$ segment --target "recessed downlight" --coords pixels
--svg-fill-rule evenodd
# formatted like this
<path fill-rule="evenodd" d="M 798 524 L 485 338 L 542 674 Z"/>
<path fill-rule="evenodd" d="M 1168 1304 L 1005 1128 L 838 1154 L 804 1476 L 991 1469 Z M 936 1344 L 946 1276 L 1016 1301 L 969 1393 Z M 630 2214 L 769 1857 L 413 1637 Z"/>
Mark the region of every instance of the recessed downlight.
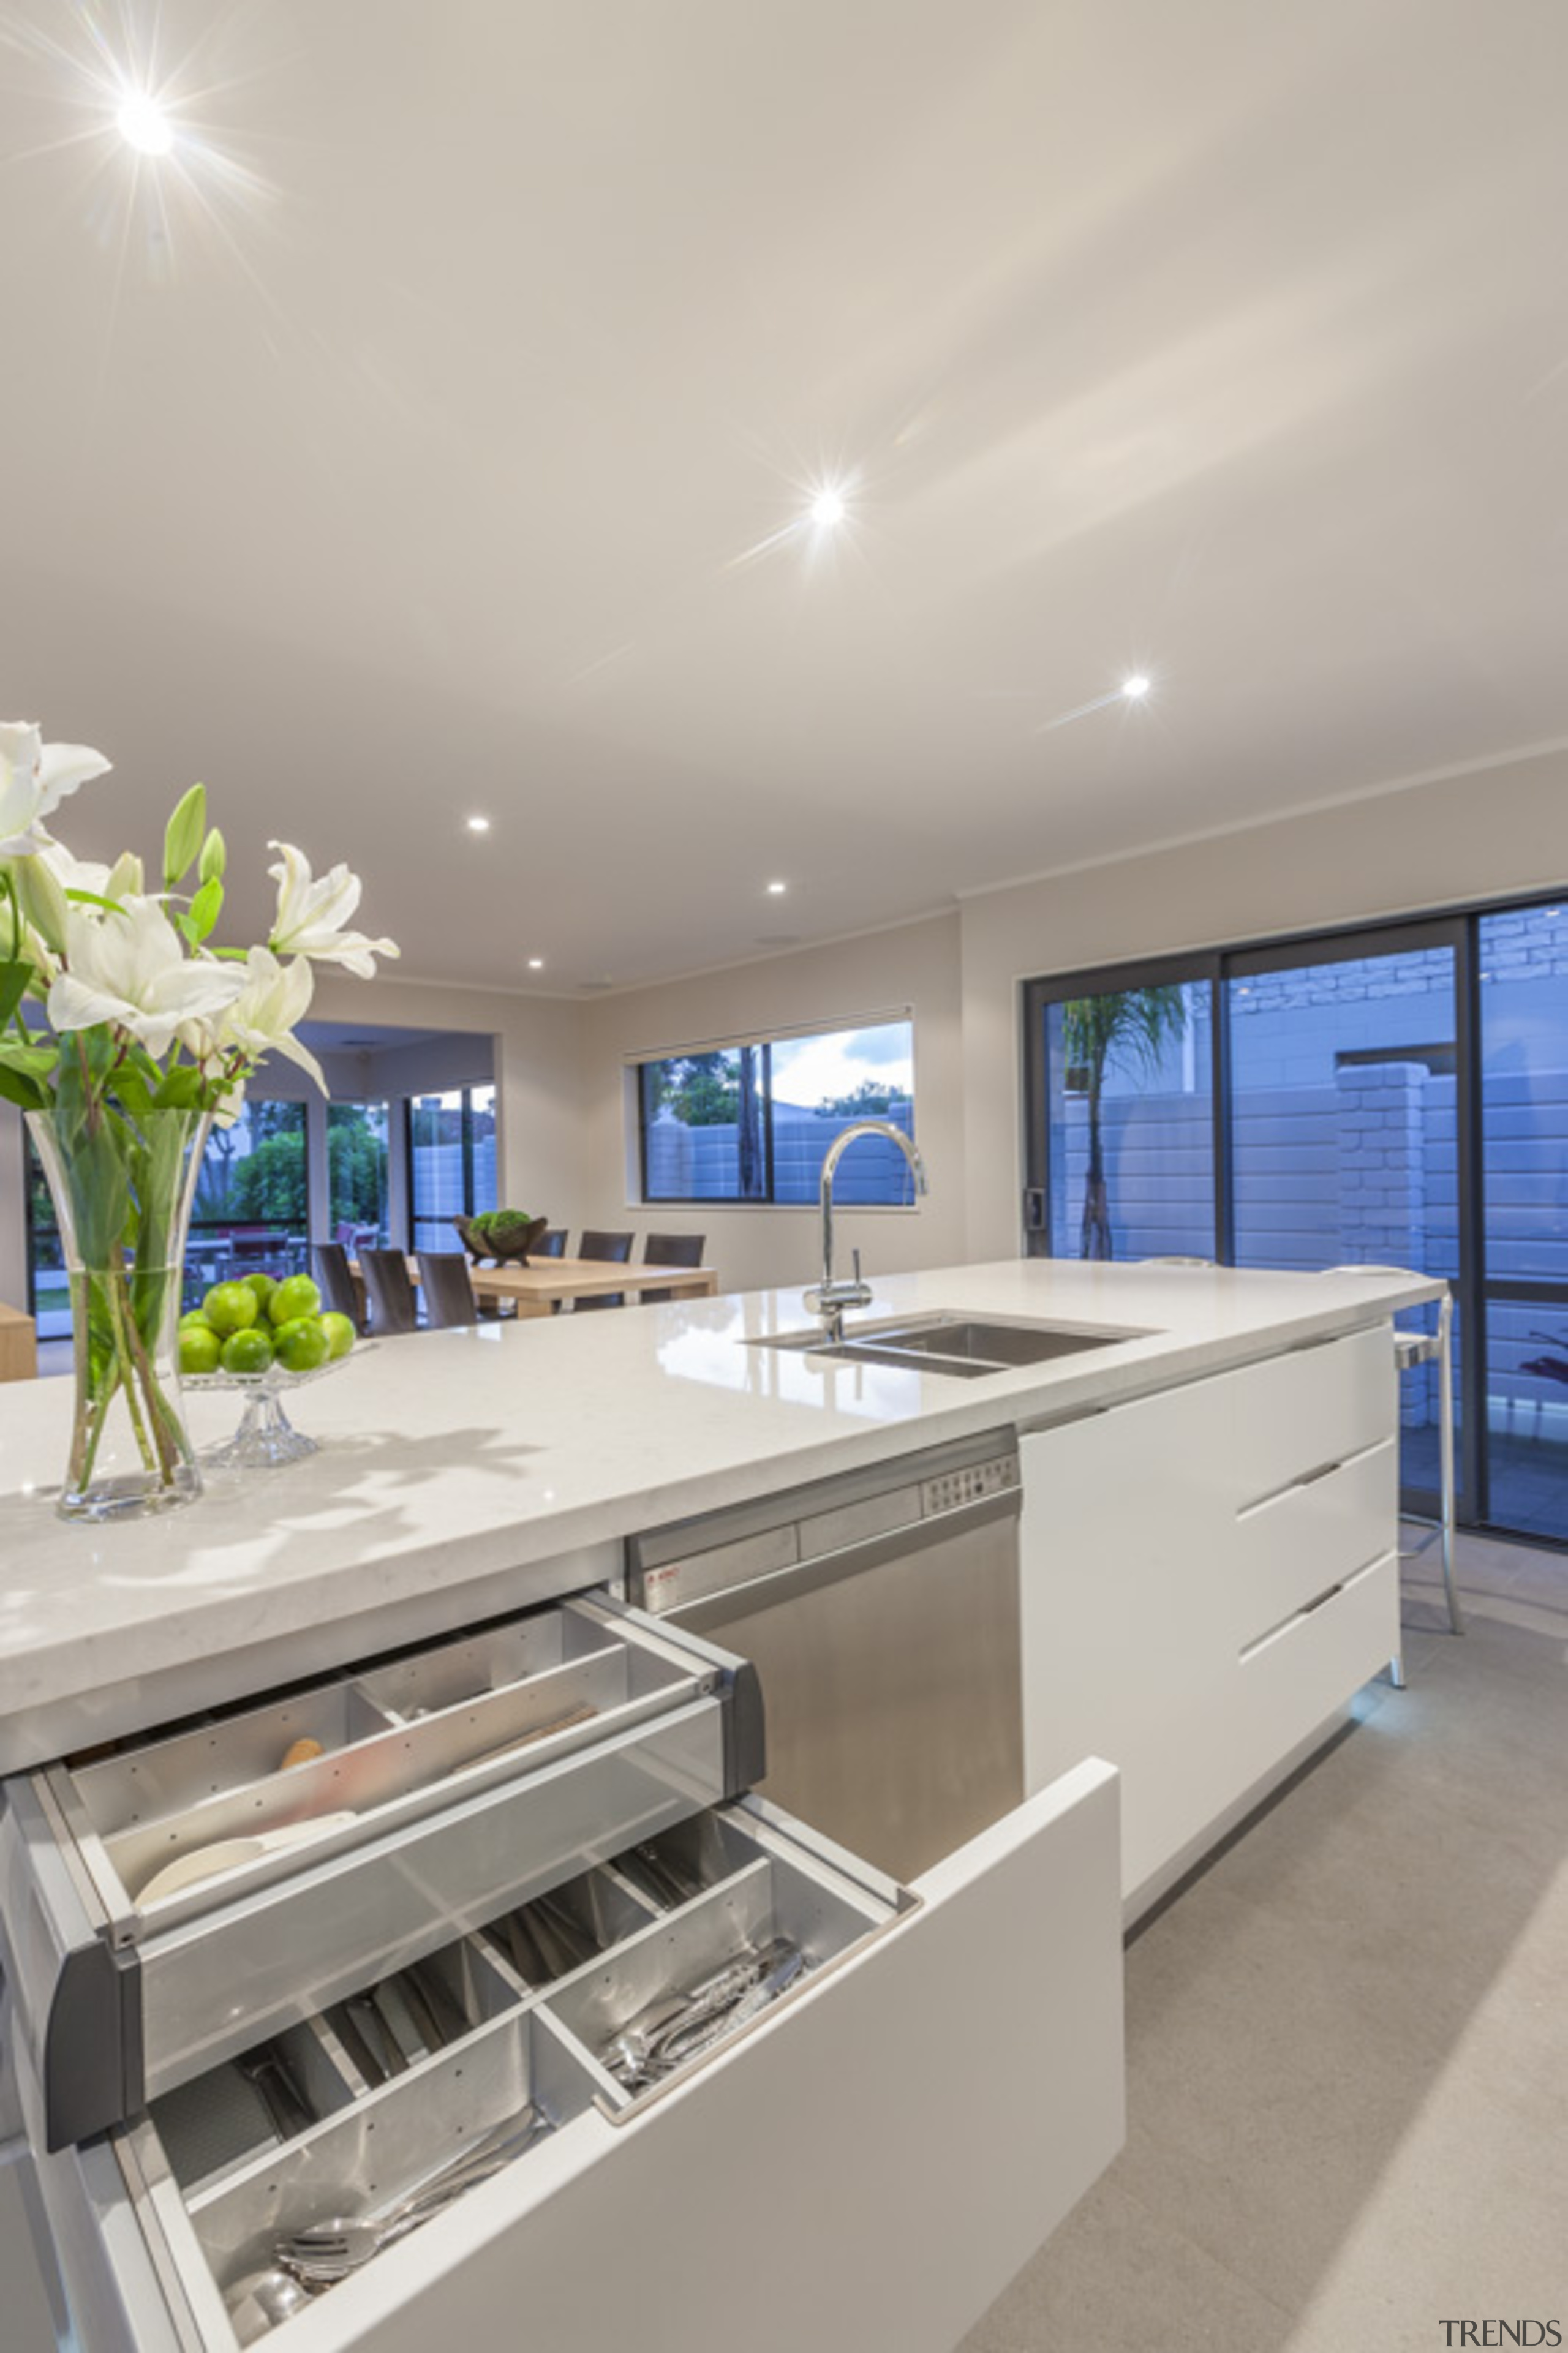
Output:
<path fill-rule="evenodd" d="M 1146 674 L 1135 673 L 1124 680 L 1120 691 L 1123 697 L 1130 701 L 1138 701 L 1146 697 L 1150 690 L 1151 681 Z"/>
<path fill-rule="evenodd" d="M 485 815 L 476 813 L 469 816 L 466 820 L 467 829 L 475 834 L 485 834 L 491 829 L 491 819 Z"/>
<path fill-rule="evenodd" d="M 143 91 L 127 93 L 116 114 L 116 127 L 127 142 L 139 153 L 154 158 L 169 153 L 175 142 L 175 131 L 169 118 L 157 101 Z"/>
<path fill-rule="evenodd" d="M 847 504 L 842 491 L 830 484 L 820 490 L 813 501 L 810 511 L 811 521 L 821 528 L 834 529 L 846 519 Z"/>
<path fill-rule="evenodd" d="M 766 886 L 768 894 L 777 896 L 785 895 L 789 886 L 785 881 L 776 879 L 768 881 Z"/>
<path fill-rule="evenodd" d="M 528 969 L 536 971 L 544 969 L 544 958 L 537 956 L 527 958 Z"/>

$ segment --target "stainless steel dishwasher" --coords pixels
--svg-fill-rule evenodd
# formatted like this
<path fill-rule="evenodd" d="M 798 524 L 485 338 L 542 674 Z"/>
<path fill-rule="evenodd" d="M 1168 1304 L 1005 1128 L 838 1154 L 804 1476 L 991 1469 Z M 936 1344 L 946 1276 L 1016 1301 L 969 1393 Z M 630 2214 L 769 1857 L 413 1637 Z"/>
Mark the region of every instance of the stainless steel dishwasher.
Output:
<path fill-rule="evenodd" d="M 768 1769 L 761 1791 L 897 1878 L 914 1877 L 1023 1799 L 1018 1548 L 1019 1466 L 1015 1432 L 1006 1429 L 644 1533 L 628 1546 L 629 1599 L 753 1662 L 762 1683 Z"/>

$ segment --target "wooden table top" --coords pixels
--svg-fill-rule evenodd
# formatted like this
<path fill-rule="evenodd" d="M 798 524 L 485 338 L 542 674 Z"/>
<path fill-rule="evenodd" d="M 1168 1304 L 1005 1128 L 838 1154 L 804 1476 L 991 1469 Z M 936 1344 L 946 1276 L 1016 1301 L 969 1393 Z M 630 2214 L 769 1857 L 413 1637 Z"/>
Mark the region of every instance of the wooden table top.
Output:
<path fill-rule="evenodd" d="M 711 1295 L 718 1292 L 716 1269 L 636 1264 L 562 1257 L 538 1259 L 524 1266 L 507 1264 L 469 1266 L 470 1279 L 477 1294 L 546 1303 L 652 1289 L 667 1290 L 686 1295 Z"/>
<path fill-rule="evenodd" d="M 547 1314 L 554 1303 L 593 1296 L 636 1295 L 647 1290 L 667 1291 L 681 1296 L 711 1296 L 718 1293 L 718 1271 L 710 1267 L 677 1267 L 561 1257 L 535 1259 L 525 1266 L 509 1263 L 468 1266 L 475 1295 L 516 1302 L 520 1313 Z M 417 1257 L 408 1257 L 409 1274 L 416 1283 L 420 1280 Z M 355 1274 L 360 1271 L 356 1261 L 350 1262 Z"/>

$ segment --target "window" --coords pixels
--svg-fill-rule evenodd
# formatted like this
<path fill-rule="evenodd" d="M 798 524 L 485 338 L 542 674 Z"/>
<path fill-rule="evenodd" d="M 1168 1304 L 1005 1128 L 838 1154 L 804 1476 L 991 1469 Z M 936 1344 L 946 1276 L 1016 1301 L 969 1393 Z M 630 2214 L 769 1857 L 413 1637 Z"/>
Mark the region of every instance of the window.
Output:
<path fill-rule="evenodd" d="M 882 1118 L 913 1138 L 913 1025 L 904 1018 L 822 1032 L 753 1040 L 643 1060 L 637 1068 L 643 1198 L 648 1201 L 750 1201 L 777 1204 L 810 1203 L 817 1198 L 823 1159 L 835 1138 L 856 1119 Z M 895 1145 L 869 1139 L 844 1161 L 835 1193 L 847 1205 L 900 1205 L 913 1198 L 908 1167 Z"/>
<path fill-rule="evenodd" d="M 1180 967 L 1150 963 L 1028 984 L 1029 1175 L 1025 1221 L 1030 1249 L 1076 1256 L 1193 1255 L 1244 1266 L 1311 1271 L 1348 1262 L 1404 1264 L 1445 1279 L 1451 1293 L 1460 1520 L 1568 1546 L 1568 898 L 1545 900 L 1187 956 Z M 1407 1508 L 1435 1507 L 1439 1450 L 1436 1368 L 1424 1366 L 1402 1383 L 1402 1460 Z M 1090 1135 L 1091 1056 L 1071 1041 L 1086 1008 L 1119 1040 L 1101 1071 L 1099 1147 Z M 1153 1036 L 1152 1017 L 1181 987 L 1186 1010 Z M 1434 1329 L 1435 1309 L 1414 1311 L 1417 1329 Z"/>
<path fill-rule="evenodd" d="M 457 1247 L 451 1218 L 498 1207 L 494 1084 L 415 1097 L 409 1107 L 410 1180 L 414 1249 L 448 1250 Z"/>
<path fill-rule="evenodd" d="M 329 1182 L 329 1222 L 334 1237 L 344 1241 L 352 1254 L 359 1247 L 387 1247 L 390 1243 L 388 1218 L 388 1151 L 389 1105 L 384 1102 L 329 1103 L 326 1112 Z"/>
<path fill-rule="evenodd" d="M 210 1134 L 195 1196 L 185 1268 L 186 1304 L 195 1304 L 210 1283 L 255 1270 L 279 1275 L 303 1270 L 308 1262 L 308 1187 L 306 1113 L 302 1103 L 261 1101 L 249 1096 L 233 1125 Z"/>

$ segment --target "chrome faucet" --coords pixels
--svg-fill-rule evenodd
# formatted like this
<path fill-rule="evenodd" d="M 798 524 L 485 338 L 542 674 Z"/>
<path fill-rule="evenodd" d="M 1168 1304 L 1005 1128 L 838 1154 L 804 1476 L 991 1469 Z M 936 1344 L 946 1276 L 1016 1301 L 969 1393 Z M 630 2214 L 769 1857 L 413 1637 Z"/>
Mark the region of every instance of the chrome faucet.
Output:
<path fill-rule="evenodd" d="M 822 1244 L 822 1277 L 820 1284 L 805 1293 L 805 1305 L 823 1319 L 829 1339 L 835 1343 L 842 1339 L 844 1309 L 870 1304 L 874 1293 L 861 1276 L 859 1249 L 853 1252 L 854 1273 L 852 1280 L 833 1280 L 833 1219 L 832 1188 L 837 1167 L 848 1147 L 863 1136 L 879 1136 L 896 1144 L 908 1164 L 917 1197 L 928 1191 L 924 1164 L 918 1150 L 900 1128 L 885 1120 L 867 1119 L 853 1123 L 838 1134 L 823 1160 L 821 1176 L 821 1201 Z"/>

